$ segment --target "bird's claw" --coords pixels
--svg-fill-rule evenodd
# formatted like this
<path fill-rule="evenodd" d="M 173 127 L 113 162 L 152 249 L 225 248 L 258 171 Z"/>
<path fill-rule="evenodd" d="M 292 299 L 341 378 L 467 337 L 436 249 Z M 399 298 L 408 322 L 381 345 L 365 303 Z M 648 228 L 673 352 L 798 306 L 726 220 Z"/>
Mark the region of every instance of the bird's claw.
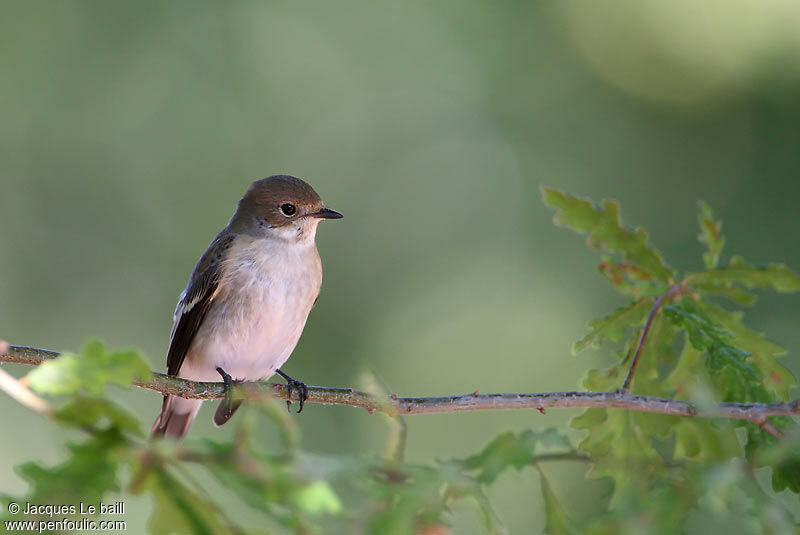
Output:
<path fill-rule="evenodd" d="M 225 401 L 229 408 L 228 418 L 233 412 L 229 410 L 233 403 L 233 395 L 232 391 L 233 387 L 238 381 L 234 380 L 225 370 L 220 367 L 217 367 L 216 370 L 222 378 L 225 386 Z"/>
<path fill-rule="evenodd" d="M 304 403 L 308 396 L 308 388 L 303 382 L 292 379 L 287 381 L 287 394 L 289 398 L 291 398 L 292 393 L 295 388 L 298 392 L 299 402 L 298 414 L 304 409 Z M 287 410 L 290 410 L 292 400 L 287 398 Z"/>
<path fill-rule="evenodd" d="M 287 390 L 287 410 L 290 411 L 292 400 L 291 402 L 291 397 L 294 390 L 298 391 L 299 405 L 298 414 L 303 411 L 305 401 L 308 397 L 308 389 L 306 384 L 289 376 L 280 370 L 275 371 L 288 382 L 286 386 Z"/>

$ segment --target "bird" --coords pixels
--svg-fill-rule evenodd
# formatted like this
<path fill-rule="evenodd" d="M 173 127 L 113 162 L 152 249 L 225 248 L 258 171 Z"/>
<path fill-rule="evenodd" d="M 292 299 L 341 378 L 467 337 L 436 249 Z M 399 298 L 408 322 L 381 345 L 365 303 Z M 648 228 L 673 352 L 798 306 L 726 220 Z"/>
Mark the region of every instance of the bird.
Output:
<path fill-rule="evenodd" d="M 280 369 L 292 353 L 301 335 L 310 312 L 318 298 L 322 280 L 322 266 L 315 239 L 318 225 L 324 219 L 342 219 L 342 214 L 327 207 L 313 188 L 303 180 L 289 175 L 274 175 L 254 182 L 241 199 L 227 226 L 218 233 L 197 263 L 176 307 L 167 355 L 167 371 L 169 375 L 195 381 L 224 381 L 227 394 L 213 416 L 214 425 L 221 426 L 231 418 L 242 402 L 229 395 L 235 382 L 265 380 L 277 373 L 287 381 L 290 396 L 294 388 L 300 393 L 300 413 L 308 393 L 305 384 L 287 375 Z M 203 401 L 165 394 L 160 411 L 152 427 L 150 436 L 178 439 L 186 435 Z"/>

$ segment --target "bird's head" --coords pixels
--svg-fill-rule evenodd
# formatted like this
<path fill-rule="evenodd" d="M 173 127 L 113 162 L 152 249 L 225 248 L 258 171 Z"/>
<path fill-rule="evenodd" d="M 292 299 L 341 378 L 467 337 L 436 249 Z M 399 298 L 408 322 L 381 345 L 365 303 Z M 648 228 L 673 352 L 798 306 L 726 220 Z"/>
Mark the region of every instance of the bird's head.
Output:
<path fill-rule="evenodd" d="M 318 223 L 324 219 L 338 219 L 343 217 L 340 213 L 326 207 L 321 198 L 311 186 L 299 178 L 287 175 L 275 175 L 254 182 L 240 201 L 236 213 L 230 223 L 247 232 L 272 236 L 292 241 L 313 241 Z"/>

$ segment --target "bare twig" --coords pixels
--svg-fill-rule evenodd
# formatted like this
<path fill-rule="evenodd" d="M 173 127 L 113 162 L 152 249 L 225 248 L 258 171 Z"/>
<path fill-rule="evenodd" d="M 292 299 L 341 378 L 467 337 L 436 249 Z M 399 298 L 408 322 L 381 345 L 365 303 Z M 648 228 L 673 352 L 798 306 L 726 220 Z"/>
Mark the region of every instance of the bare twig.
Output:
<path fill-rule="evenodd" d="M 309 386 L 307 403 L 352 406 L 393 415 L 402 414 L 423 414 L 486 410 L 569 408 L 612 408 L 689 417 L 697 416 L 745 420 L 760 425 L 768 432 L 775 427 L 766 422 L 766 417 L 800 415 L 800 401 L 769 403 L 720 403 L 703 410 L 688 402 L 657 397 L 636 395 L 621 391 L 607 392 L 578 392 L 574 391 L 531 393 L 496 393 L 484 394 L 470 393 L 462 395 L 423 397 L 380 396 L 348 388 Z M 200 399 L 216 399 L 225 397 L 225 385 L 220 382 L 195 382 L 154 372 L 151 381 L 134 383 L 140 387 L 185 398 Z M 0 355 L 0 361 L 34 365 L 58 356 L 57 352 L 21 346 L 9 346 L 5 354 Z M 288 400 L 286 385 L 264 382 L 241 383 L 238 387 L 245 397 L 272 396 Z"/>
<path fill-rule="evenodd" d="M 22 382 L 18 380 L 0 368 L 0 390 L 4 391 L 10 396 L 15 399 L 21 404 L 37 412 L 47 415 L 51 413 L 51 409 L 48 403 L 43 399 L 35 394 Z M 8 353 L 11 347 L 7 342 L 0 340 L 0 358 Z"/>
<path fill-rule="evenodd" d="M 37 412 L 47 415 L 51 413 L 50 405 L 43 399 L 34 393 L 21 382 L 9 374 L 4 370 L 0 369 L 0 389 L 16 400 L 21 404 Z"/>
<path fill-rule="evenodd" d="M 773 436 L 777 438 L 782 438 L 783 434 L 780 430 L 771 423 L 765 417 L 756 422 L 760 428 Z"/>
<path fill-rule="evenodd" d="M 649 332 L 655 318 L 666 300 L 677 294 L 681 288 L 681 284 L 673 284 L 666 293 L 657 298 L 652 307 L 650 313 L 641 333 L 639 340 L 637 344 L 632 362 L 620 391 L 624 393 L 630 392 L 631 384 Z"/>

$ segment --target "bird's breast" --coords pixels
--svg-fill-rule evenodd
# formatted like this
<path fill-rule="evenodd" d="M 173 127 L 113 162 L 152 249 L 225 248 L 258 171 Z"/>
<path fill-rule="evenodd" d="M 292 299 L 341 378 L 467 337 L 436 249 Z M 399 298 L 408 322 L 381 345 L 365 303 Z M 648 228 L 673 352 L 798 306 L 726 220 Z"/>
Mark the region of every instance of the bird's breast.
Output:
<path fill-rule="evenodd" d="M 267 242 L 258 240 L 235 249 L 223 267 L 219 290 L 191 348 L 192 359 L 196 364 L 205 363 L 213 372 L 218 365 L 235 379 L 255 380 L 271 376 L 288 358 L 300 337 L 309 313 L 320 290 L 322 273 L 318 254 L 314 246 Z"/>

